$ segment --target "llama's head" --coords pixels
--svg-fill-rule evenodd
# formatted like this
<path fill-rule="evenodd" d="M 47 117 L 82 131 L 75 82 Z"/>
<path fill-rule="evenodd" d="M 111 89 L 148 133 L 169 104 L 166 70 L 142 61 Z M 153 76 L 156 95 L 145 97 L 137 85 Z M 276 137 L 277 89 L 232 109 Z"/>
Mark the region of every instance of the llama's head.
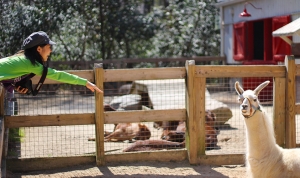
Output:
<path fill-rule="evenodd" d="M 235 85 L 236 92 L 238 93 L 239 97 L 240 109 L 242 114 L 245 118 L 249 118 L 250 117 L 254 114 L 256 110 L 260 110 L 260 106 L 258 98 L 258 96 L 261 90 L 267 86 L 270 82 L 271 81 L 266 81 L 261 84 L 254 90 L 248 90 L 244 91 L 244 89 L 240 86 L 239 82 L 236 82 Z"/>

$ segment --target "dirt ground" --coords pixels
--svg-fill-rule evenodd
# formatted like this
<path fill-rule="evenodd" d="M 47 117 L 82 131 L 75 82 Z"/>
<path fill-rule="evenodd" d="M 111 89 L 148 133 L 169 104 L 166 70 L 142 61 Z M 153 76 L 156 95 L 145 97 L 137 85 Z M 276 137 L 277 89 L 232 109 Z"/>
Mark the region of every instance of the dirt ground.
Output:
<path fill-rule="evenodd" d="M 22 173 L 7 173 L 8 177 L 36 178 L 57 177 L 70 178 L 74 178 L 105 177 L 110 178 L 119 177 L 148 178 L 152 177 L 159 178 L 178 178 L 185 177 L 192 178 L 196 177 L 219 178 L 242 178 L 246 177 L 246 168 L 242 165 L 218 166 L 196 165 L 190 165 L 187 160 L 183 162 L 139 162 L 123 164 L 116 164 L 105 166 L 98 167 L 94 165 L 89 165 L 77 166 L 68 168 L 45 171 L 30 172 Z"/>

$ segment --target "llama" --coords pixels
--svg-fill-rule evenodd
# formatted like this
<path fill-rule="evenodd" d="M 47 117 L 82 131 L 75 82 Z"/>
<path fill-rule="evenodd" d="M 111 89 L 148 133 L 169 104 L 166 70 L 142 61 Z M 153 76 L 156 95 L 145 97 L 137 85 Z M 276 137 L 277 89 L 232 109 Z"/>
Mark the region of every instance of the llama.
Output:
<path fill-rule="evenodd" d="M 269 81 L 265 81 L 265 82 L 261 84 L 254 90 L 245 90 L 240 86 L 238 82 L 235 83 L 235 89 L 239 96 L 240 107 L 241 113 L 244 117 L 244 121 L 246 126 L 247 147 L 246 154 L 246 159 L 247 173 L 249 177 L 280 178 L 284 177 L 287 178 L 296 177 L 300 177 L 300 149 L 284 149 L 280 147 L 276 144 L 272 120 L 268 118 L 267 114 L 263 109 L 259 102 L 258 97 L 261 90 L 269 84 Z"/>

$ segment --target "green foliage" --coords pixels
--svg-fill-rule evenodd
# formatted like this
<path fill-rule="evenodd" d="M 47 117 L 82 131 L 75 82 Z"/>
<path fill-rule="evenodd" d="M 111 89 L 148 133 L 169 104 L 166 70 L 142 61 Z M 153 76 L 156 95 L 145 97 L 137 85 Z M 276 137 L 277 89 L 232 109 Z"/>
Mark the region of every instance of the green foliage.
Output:
<path fill-rule="evenodd" d="M 219 30 L 215 28 L 218 15 L 218 9 L 212 5 L 217 1 L 215 0 L 183 0 L 165 1 L 164 6 L 154 6 L 153 0 L 135 1 L 137 0 L 118 0 L 102 1 L 88 0 L 84 1 L 80 0 L 74 0 L 70 1 L 62 0 L 25 0 L 14 1 L 0 0 L 1 5 L 0 44 L 0 57 L 8 56 L 20 50 L 24 38 L 33 32 L 41 30 L 46 32 L 57 44 L 51 57 L 52 60 L 67 61 L 74 60 L 93 61 L 111 59 L 157 57 L 200 56 L 219 55 Z"/>
<path fill-rule="evenodd" d="M 9 141 L 11 142 L 15 142 L 19 143 L 23 142 L 23 140 L 25 136 L 25 132 L 23 128 L 10 128 L 9 131 Z"/>
<path fill-rule="evenodd" d="M 156 19 L 156 23 L 159 24 L 160 28 L 153 39 L 154 49 L 148 51 L 148 56 L 156 56 L 158 55 L 168 57 L 175 56 L 182 56 L 186 57 L 193 56 L 201 56 L 218 55 L 219 53 L 220 38 L 219 29 L 216 29 L 216 23 L 218 16 L 218 9 L 213 5 L 217 0 L 175 0 L 173 1 L 169 1 L 169 5 L 166 8 L 160 7 L 155 8 L 152 13 L 152 17 Z"/>
<path fill-rule="evenodd" d="M 62 9 L 66 8 L 66 4 L 57 6 L 57 0 L 55 4 L 45 0 L 43 1 L 33 1 L 31 3 L 36 5 L 34 6 L 22 3 L 22 1 L 10 1 L 0 0 L 1 7 L 0 11 L 1 15 L 0 30 L 1 32 L 0 37 L 1 41 L 0 48 L 0 56 L 2 57 L 10 55 L 16 52 L 21 49 L 21 46 L 24 39 L 33 32 L 42 30 L 46 32 L 50 35 L 55 31 L 62 22 L 62 20 L 59 15 Z"/>
<path fill-rule="evenodd" d="M 107 11 L 107 20 L 106 29 L 107 35 L 110 39 L 114 39 L 114 41 L 107 39 L 109 43 L 108 43 L 107 47 L 109 52 L 114 49 L 118 50 L 112 54 L 108 52 L 107 54 L 107 58 L 121 58 L 140 57 L 145 55 L 145 50 L 143 47 L 151 37 L 155 36 L 154 31 L 157 27 L 154 23 L 152 18 L 150 18 L 145 15 L 141 14 L 138 10 L 138 1 L 129 1 L 121 7 L 122 1 L 116 2 L 118 1 L 109 1 Z"/>

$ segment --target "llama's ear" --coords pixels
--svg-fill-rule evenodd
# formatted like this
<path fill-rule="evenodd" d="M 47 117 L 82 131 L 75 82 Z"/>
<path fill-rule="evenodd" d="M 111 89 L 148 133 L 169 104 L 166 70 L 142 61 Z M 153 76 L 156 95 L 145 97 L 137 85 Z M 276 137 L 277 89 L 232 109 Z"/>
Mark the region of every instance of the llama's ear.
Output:
<path fill-rule="evenodd" d="M 267 86 L 270 82 L 271 81 L 266 81 L 264 82 L 257 87 L 254 91 L 254 94 L 258 96 L 261 90 Z"/>
<path fill-rule="evenodd" d="M 236 81 L 235 84 L 235 89 L 238 94 L 238 95 L 242 95 L 244 92 L 243 88 L 240 86 L 238 81 Z"/>

